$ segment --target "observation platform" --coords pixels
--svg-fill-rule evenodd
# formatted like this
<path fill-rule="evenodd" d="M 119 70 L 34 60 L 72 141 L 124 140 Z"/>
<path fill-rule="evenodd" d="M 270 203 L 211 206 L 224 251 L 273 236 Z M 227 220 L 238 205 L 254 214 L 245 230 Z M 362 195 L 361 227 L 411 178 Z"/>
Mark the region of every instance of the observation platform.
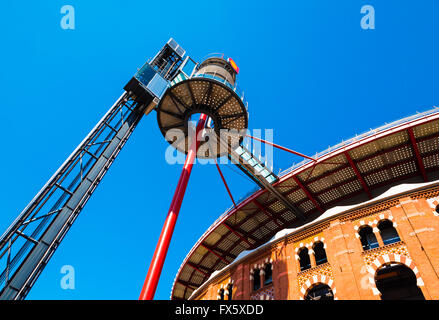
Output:
<path fill-rule="evenodd" d="M 189 131 L 188 122 L 195 116 L 202 113 L 206 114 L 212 121 L 211 128 L 218 137 L 221 130 L 227 130 L 230 139 L 228 145 L 233 148 L 238 146 L 243 136 L 242 131 L 248 128 L 248 105 L 243 93 L 236 84 L 236 73 L 228 61 L 221 57 L 210 57 L 201 63 L 194 74 L 188 78 L 181 76 L 172 82 L 172 86 L 166 91 L 157 107 L 157 119 L 160 130 L 165 138 L 169 130 L 178 130 L 184 133 L 184 138 L 177 138 L 169 142 L 178 150 L 187 154 L 189 149 L 188 142 Z M 219 140 L 215 147 L 208 143 L 201 142 L 196 155 L 201 158 L 213 158 L 228 155 L 228 150 L 221 148 Z M 170 134 L 175 137 L 179 135 Z"/>

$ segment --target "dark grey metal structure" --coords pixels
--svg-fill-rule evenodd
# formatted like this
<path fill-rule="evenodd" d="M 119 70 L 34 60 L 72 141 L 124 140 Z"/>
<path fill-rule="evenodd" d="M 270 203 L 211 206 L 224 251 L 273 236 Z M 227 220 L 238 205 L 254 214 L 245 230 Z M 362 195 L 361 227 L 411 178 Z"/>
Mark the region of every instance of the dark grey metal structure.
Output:
<path fill-rule="evenodd" d="M 115 104 L 31 202 L 2 236 L 0 242 L 0 258 L 5 264 L 0 275 L 0 283 L 3 288 L 0 294 L 1 299 L 20 299 L 24 298 L 55 251 L 80 212 L 126 142 L 142 116 L 146 105 L 137 103 L 129 94 L 124 93 Z"/>
<path fill-rule="evenodd" d="M 31 288 L 88 200 L 110 167 L 144 114 L 148 114 L 154 108 L 181 66 L 185 52 L 172 38 L 154 58 L 150 63 L 146 63 L 127 84 L 122 95 L 88 135 L 4 233 L 0 239 L 0 299 L 24 299 Z"/>

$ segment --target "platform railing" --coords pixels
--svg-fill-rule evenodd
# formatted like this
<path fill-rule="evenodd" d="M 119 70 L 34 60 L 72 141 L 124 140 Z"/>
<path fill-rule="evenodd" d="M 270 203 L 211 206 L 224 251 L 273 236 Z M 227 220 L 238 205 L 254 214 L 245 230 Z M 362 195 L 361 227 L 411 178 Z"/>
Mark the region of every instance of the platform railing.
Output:
<path fill-rule="evenodd" d="M 192 76 L 192 78 L 205 78 L 214 80 L 226 85 L 228 87 L 234 91 L 239 97 L 243 103 L 247 111 L 248 111 L 248 103 L 244 95 L 244 91 L 237 86 L 235 81 L 235 85 L 233 85 L 225 79 L 220 77 L 215 74 L 205 73 L 197 73 Z"/>

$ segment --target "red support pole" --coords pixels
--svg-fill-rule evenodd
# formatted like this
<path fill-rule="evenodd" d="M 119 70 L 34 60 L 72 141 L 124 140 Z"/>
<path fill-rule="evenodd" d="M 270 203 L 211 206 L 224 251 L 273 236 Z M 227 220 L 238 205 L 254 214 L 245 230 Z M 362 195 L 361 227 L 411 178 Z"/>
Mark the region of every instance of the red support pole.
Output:
<path fill-rule="evenodd" d="M 354 171 L 363 188 L 367 194 L 370 200 L 371 198 L 372 200 L 372 195 L 368 186 L 364 179 L 355 163 L 353 161 L 348 151 L 345 151 L 344 153 L 351 167 Z"/>
<path fill-rule="evenodd" d="M 298 185 L 305 193 L 307 197 L 311 200 L 317 209 L 322 213 L 324 213 L 324 211 L 321 207 L 317 201 L 309 191 L 300 181 L 296 176 L 293 176 L 293 179 Z"/>
<path fill-rule="evenodd" d="M 295 151 L 281 146 L 270 142 L 259 138 L 254 137 L 250 135 L 245 135 L 250 138 L 272 146 L 277 148 L 288 152 L 296 155 L 313 161 L 316 162 L 316 159 L 310 157 Z"/>
<path fill-rule="evenodd" d="M 414 133 L 412 128 L 409 128 L 408 131 L 411 143 L 416 157 L 417 163 L 422 175 L 424 182 L 428 182 L 428 180 L 424 164 L 423 165 L 422 157 L 421 157 Z"/>
<path fill-rule="evenodd" d="M 207 115 L 201 113 L 196 129 L 196 133 L 190 145 L 190 147 L 174 196 L 159 239 L 141 292 L 139 300 L 152 300 L 154 296 L 170 243 L 179 212 L 192 169 L 197 150 L 199 143 L 197 139 L 199 132 L 204 129 L 206 123 Z"/>
<path fill-rule="evenodd" d="M 218 164 L 216 160 L 217 159 L 214 159 L 217 169 L 226 188 L 230 198 L 231 198 L 232 201 L 235 208 L 237 207 L 233 197 L 226 181 Z"/>

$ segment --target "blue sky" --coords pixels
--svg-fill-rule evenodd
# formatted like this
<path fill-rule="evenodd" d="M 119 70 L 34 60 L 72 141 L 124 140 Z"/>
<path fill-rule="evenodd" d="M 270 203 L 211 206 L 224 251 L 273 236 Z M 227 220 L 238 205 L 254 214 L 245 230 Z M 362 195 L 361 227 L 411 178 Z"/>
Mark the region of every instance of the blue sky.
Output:
<path fill-rule="evenodd" d="M 197 61 L 212 52 L 222 52 L 233 58 L 240 68 L 239 83 L 249 102 L 249 128 L 274 129 L 274 142 L 310 155 L 357 134 L 439 104 L 438 84 L 439 62 L 438 58 L 439 4 L 436 0 L 408 1 L 343 0 L 271 1 L 170 1 L 165 4 L 160 1 L 23 1 L 2 1 L 0 13 L 0 101 L 3 137 L 0 161 L 0 228 L 2 233 L 120 95 L 125 84 L 141 65 L 156 53 L 171 36 Z M 168 165 L 164 158 L 167 145 L 160 133 L 154 113 L 143 119 L 29 294 L 27 299 L 137 299 L 181 170 L 181 165 Z M 208 227 L 231 203 L 215 167 L 195 165 L 156 295 L 157 299 L 168 299 L 175 274 L 188 251 Z M 231 166 L 222 167 L 235 198 L 239 198 L 254 186 Z M 60 28 L 61 6 L 74 5 L 76 16 L 76 30 L 64 30 Z M 360 26 L 362 5 L 373 5 L 376 13 L 376 30 L 363 30 Z M 75 269 L 75 290 L 63 290 L 60 286 L 62 265 L 72 265 Z M 301 159 L 277 150 L 274 155 L 275 171 L 286 168 Z"/>

